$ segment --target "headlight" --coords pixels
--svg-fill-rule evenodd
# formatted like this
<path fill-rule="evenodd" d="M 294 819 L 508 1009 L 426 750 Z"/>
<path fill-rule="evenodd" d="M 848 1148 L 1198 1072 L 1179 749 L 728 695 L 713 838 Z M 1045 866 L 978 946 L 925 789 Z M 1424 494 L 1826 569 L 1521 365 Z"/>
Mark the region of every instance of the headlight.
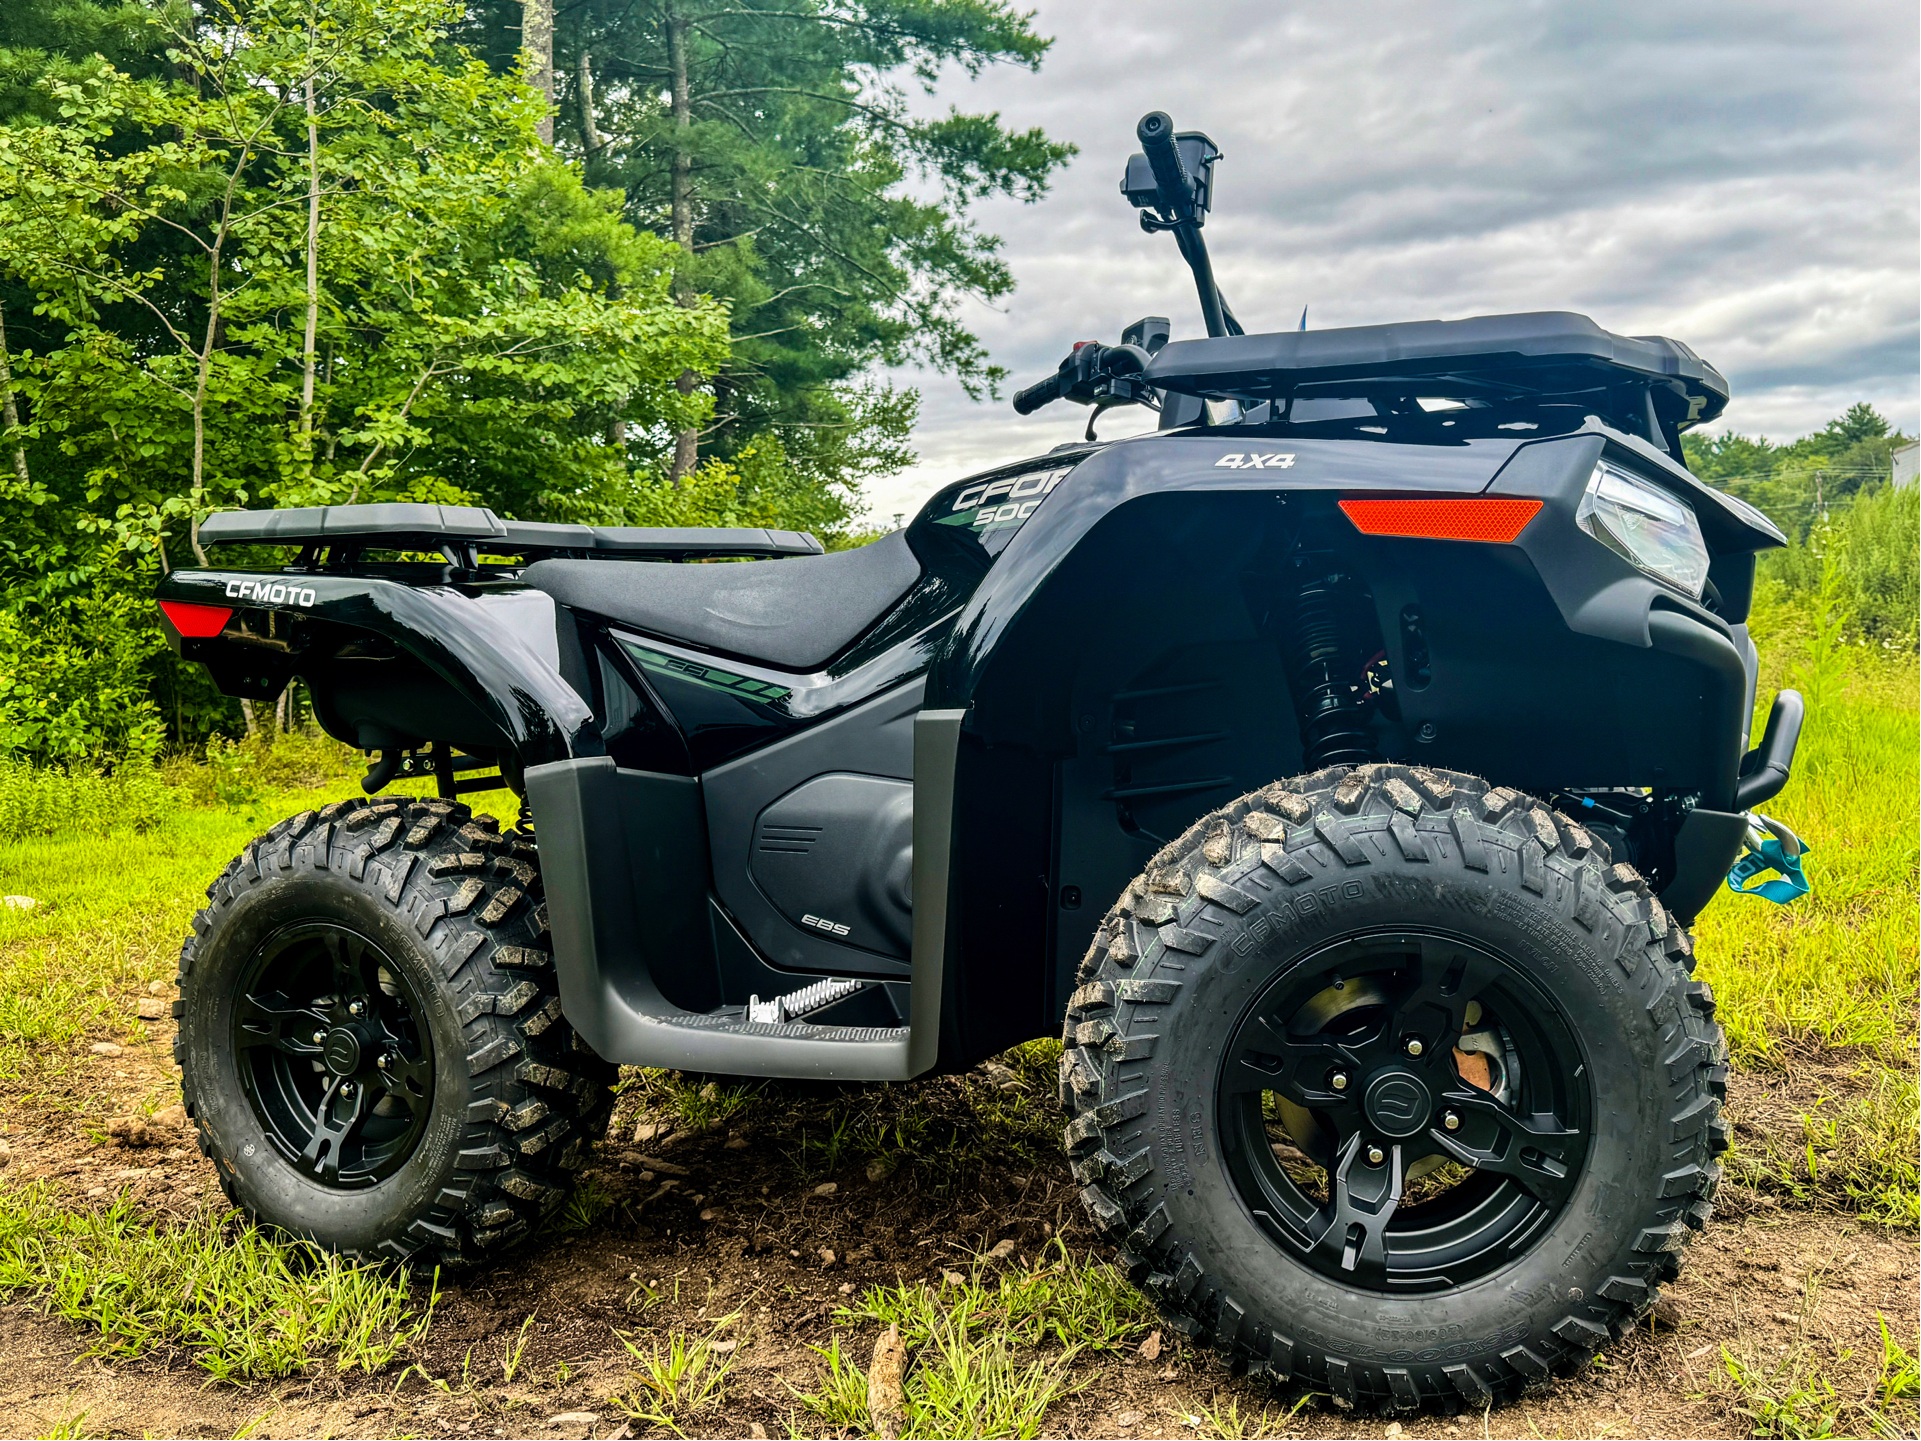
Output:
<path fill-rule="evenodd" d="M 1587 533 L 1646 572 L 1699 600 L 1708 575 L 1709 557 L 1694 511 L 1685 501 L 1604 460 L 1597 464 L 1577 511 L 1577 522 Z"/>

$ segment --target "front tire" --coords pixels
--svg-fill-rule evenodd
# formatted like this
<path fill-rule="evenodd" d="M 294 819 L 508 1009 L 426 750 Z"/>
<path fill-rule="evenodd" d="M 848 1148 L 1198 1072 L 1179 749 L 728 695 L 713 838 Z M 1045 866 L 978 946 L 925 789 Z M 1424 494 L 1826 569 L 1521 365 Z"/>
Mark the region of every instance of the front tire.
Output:
<path fill-rule="evenodd" d="M 605 1127 L 615 1069 L 588 1050 L 561 1015 L 534 847 L 447 800 L 345 800 L 279 823 L 245 849 L 211 886 L 180 956 L 176 1051 L 187 1109 L 228 1197 L 253 1219 L 353 1257 L 461 1264 L 520 1239 L 565 1201 L 584 1151 Z"/>
<path fill-rule="evenodd" d="M 1690 980 L 1691 944 L 1631 867 L 1615 864 L 1588 832 L 1537 800 L 1465 775 L 1373 764 L 1280 782 L 1207 817 L 1160 854 L 1103 921 L 1069 1006 L 1061 1073 L 1068 1146 L 1090 1215 L 1171 1323 L 1234 1366 L 1327 1392 L 1344 1408 L 1389 1411 L 1479 1409 L 1576 1370 L 1644 1313 L 1710 1211 L 1727 1134 L 1719 1113 L 1728 1067 L 1709 988 Z"/>

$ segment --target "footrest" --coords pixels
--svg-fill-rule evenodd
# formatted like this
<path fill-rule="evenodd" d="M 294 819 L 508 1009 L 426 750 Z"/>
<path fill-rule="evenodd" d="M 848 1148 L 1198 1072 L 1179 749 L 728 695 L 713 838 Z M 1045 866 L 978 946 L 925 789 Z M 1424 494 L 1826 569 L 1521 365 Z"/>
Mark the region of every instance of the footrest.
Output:
<path fill-rule="evenodd" d="M 831 978 L 817 982 L 781 996 L 763 1002 L 757 995 L 750 996 L 746 1010 L 746 1019 L 752 1022 L 777 1024 L 798 1019 L 828 1008 L 865 990 L 867 983 L 852 978 Z"/>
<path fill-rule="evenodd" d="M 745 1037 L 795 1040 L 816 1043 L 905 1043 L 908 1027 L 894 1028 L 814 1025 L 801 1021 L 759 1021 L 740 1014 L 688 1015 L 650 1018 L 662 1025 L 680 1030 Z"/>

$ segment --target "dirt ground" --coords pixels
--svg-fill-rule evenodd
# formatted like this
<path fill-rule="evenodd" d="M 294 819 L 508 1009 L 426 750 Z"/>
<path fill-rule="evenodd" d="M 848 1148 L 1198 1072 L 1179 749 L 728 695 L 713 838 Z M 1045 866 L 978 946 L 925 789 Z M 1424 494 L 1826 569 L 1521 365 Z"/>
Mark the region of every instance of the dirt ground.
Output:
<path fill-rule="evenodd" d="M 907 1175 L 872 1180 L 852 1166 L 823 1197 L 770 1147 L 715 1131 L 609 1152 L 591 1174 L 614 1202 L 596 1224 L 528 1246 L 490 1269 L 443 1282 L 434 1324 L 412 1370 L 342 1378 L 321 1367 L 302 1381 L 240 1389 L 217 1386 L 179 1354 L 113 1363 L 81 1358 L 90 1338 L 30 1304 L 0 1305 L 0 1435 L 62 1434 L 302 1437 L 475 1436 L 611 1437 L 637 1434 L 608 1398 L 625 1385 L 630 1361 L 615 1332 L 650 1340 L 677 1329 L 704 1335 L 719 1318 L 738 1313 L 727 1405 L 688 1424 L 690 1434 L 746 1437 L 820 1433 L 792 1390 L 816 1388 L 836 1309 L 867 1284 L 940 1277 L 1007 1239 L 1028 1260 L 1056 1234 L 1080 1250 L 1093 1245 L 1064 1162 L 1050 1160 L 937 1192 Z M 1071 1372 L 1078 1389 L 1047 1412 L 1045 1433 L 1073 1436 L 1196 1436 L 1233 1406 L 1251 1435 L 1265 1410 L 1269 1434 L 1299 1436 L 1753 1436 L 1723 1351 L 1764 1373 L 1816 1367 L 1843 1397 L 1867 1399 L 1882 1357 L 1878 1313 L 1913 1347 L 1918 1278 L 1915 1236 L 1785 1206 L 1773 1197 L 1733 1188 L 1652 1320 L 1585 1375 L 1487 1416 L 1357 1421 L 1314 1400 L 1290 1416 L 1292 1401 L 1171 1344 L 1152 1362 L 1138 1352 L 1080 1357 Z M 103 1137 L 105 1117 L 173 1089 L 166 1022 L 151 1040 L 87 1061 L 58 1091 L 0 1093 L 9 1183 L 50 1178 L 73 1205 L 96 1204 L 126 1186 L 154 1216 L 188 1213 L 219 1198 L 210 1169 L 183 1133 L 159 1124 L 139 1147 Z M 1731 1106 L 1738 1124 L 1759 1127 L 1793 1111 L 1792 1079 L 1737 1077 Z M 840 1325 L 843 1345 L 864 1364 L 877 1328 Z M 530 1316 L 523 1356 L 510 1384 L 501 1367 Z"/>

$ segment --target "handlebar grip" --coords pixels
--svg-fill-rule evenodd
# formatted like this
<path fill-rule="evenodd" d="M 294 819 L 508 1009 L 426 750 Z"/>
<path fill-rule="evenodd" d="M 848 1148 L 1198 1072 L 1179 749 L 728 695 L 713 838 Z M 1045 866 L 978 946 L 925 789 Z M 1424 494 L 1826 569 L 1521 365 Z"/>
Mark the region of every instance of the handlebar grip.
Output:
<path fill-rule="evenodd" d="M 1057 373 L 1016 393 L 1011 401 L 1017 414 L 1026 415 L 1061 397 L 1062 373 Z"/>
<path fill-rule="evenodd" d="M 1179 219 L 1190 219 L 1195 211 L 1193 185 L 1175 143 L 1171 118 L 1163 112 L 1155 111 L 1143 116 L 1137 126 L 1137 135 L 1155 176 L 1164 209 Z"/>

